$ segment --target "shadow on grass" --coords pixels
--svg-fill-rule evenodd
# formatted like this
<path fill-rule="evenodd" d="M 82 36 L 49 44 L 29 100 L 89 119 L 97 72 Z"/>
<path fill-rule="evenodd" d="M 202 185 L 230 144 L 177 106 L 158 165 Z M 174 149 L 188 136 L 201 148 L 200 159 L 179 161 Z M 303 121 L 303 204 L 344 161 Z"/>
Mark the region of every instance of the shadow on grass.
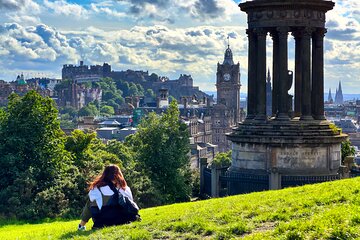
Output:
<path fill-rule="evenodd" d="M 29 221 L 23 220 L 19 220 L 11 219 L 5 220 L 7 219 L 0 219 L 0 228 L 5 227 L 11 225 L 17 225 L 15 226 L 26 225 L 31 224 L 32 225 L 48 223 L 61 222 L 65 222 L 77 220 L 76 218 L 72 219 L 56 218 L 52 219 L 48 218 L 46 219 L 38 220 L 34 221 L 28 220 Z"/>
<path fill-rule="evenodd" d="M 97 231 L 96 230 L 82 231 L 74 230 L 76 231 L 65 233 L 67 234 L 63 234 L 59 239 L 72 239 L 77 236 L 88 236 L 93 233 Z"/>

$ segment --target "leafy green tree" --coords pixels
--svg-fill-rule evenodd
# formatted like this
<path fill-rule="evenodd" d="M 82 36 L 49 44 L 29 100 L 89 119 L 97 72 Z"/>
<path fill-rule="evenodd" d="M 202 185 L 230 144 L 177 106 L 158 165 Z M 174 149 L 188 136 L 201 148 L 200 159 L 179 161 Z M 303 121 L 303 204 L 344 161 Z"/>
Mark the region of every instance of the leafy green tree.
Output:
<path fill-rule="evenodd" d="M 78 112 L 74 107 L 68 106 L 63 108 L 62 108 L 59 110 L 61 114 L 69 114 L 69 116 L 71 116 L 73 118 L 77 116 Z"/>
<path fill-rule="evenodd" d="M 118 89 L 120 89 L 123 93 L 123 97 L 129 96 L 129 83 L 127 81 L 119 80 L 117 82 L 116 80 L 116 85 Z"/>
<path fill-rule="evenodd" d="M 78 215 L 86 201 L 88 183 L 93 180 L 94 177 L 100 173 L 106 164 L 117 164 L 122 167 L 122 161 L 114 154 L 106 150 L 106 145 L 96 138 L 96 133 L 92 132 L 84 132 L 80 130 L 75 130 L 66 138 L 65 149 L 71 153 L 74 160 L 73 163 L 73 167 L 77 169 L 77 173 L 74 173 L 73 180 L 73 185 L 63 191 L 68 200 L 70 211 L 69 215 L 71 216 Z"/>
<path fill-rule="evenodd" d="M 344 159 L 348 156 L 354 156 L 355 154 L 355 149 L 351 144 L 350 140 L 348 139 L 344 141 L 341 144 L 341 158 L 342 164 L 344 163 Z"/>
<path fill-rule="evenodd" d="M 114 101 L 116 100 L 113 99 L 109 99 L 111 100 L 107 101 L 107 105 L 113 107 L 115 112 L 117 112 L 119 110 L 120 106 L 121 105 Z"/>
<path fill-rule="evenodd" d="M 91 103 L 89 103 L 89 104 L 80 109 L 78 113 L 79 116 L 95 116 L 99 114 L 98 108 L 97 108 L 95 104 Z"/>
<path fill-rule="evenodd" d="M 232 159 L 232 152 L 231 150 L 227 152 L 218 153 L 213 160 L 212 165 L 218 167 L 218 168 L 229 167 L 231 165 Z"/>
<path fill-rule="evenodd" d="M 137 89 L 139 97 L 140 96 L 144 96 L 144 89 L 141 84 L 136 84 Z"/>
<path fill-rule="evenodd" d="M 70 80 L 66 79 L 60 82 L 61 83 L 56 84 L 54 88 L 55 92 L 59 93 L 58 94 L 63 90 L 68 88 L 72 85 L 71 84 Z"/>
<path fill-rule="evenodd" d="M 4 200 L 0 202 L 0 214 L 20 218 L 25 218 L 29 219 L 37 217 L 56 216 L 65 212 L 68 206 L 66 198 L 62 193 L 62 189 L 65 184 L 70 181 L 71 163 L 71 156 L 64 150 L 64 133 L 61 131 L 58 119 L 58 112 L 53 101 L 49 98 L 43 98 L 34 91 L 30 91 L 23 98 L 13 93 L 9 98 L 9 103 L 6 110 L 0 112 L 0 196 Z M 58 194 L 50 194 L 58 191 Z"/>
<path fill-rule="evenodd" d="M 149 76 L 149 80 L 152 82 L 157 82 L 159 78 L 159 76 L 157 74 L 153 73 Z"/>
<path fill-rule="evenodd" d="M 145 93 L 145 96 L 148 97 L 155 98 L 156 96 L 153 90 L 151 89 L 147 89 Z"/>
<path fill-rule="evenodd" d="M 155 186 L 152 182 L 150 178 L 144 170 L 139 162 L 135 161 L 134 154 L 131 147 L 121 142 L 114 140 L 110 140 L 106 146 L 106 151 L 110 153 L 114 154 L 121 160 L 122 166 L 121 164 L 122 171 L 125 177 L 128 184 L 131 188 L 134 198 L 140 207 L 150 207 L 162 204 L 161 203 L 161 193 Z"/>
<path fill-rule="evenodd" d="M 191 190 L 190 182 L 191 177 L 189 159 L 188 155 L 189 151 L 189 137 L 186 125 L 179 120 L 179 112 L 177 102 L 173 100 L 165 114 L 159 116 L 152 112 L 140 123 L 138 131 L 130 140 L 136 154 L 137 160 L 140 162 L 141 166 L 146 172 L 153 184 L 162 193 L 159 197 L 163 203 L 170 203 L 190 200 Z"/>
<path fill-rule="evenodd" d="M 110 116 L 115 114 L 114 108 L 112 106 L 104 105 L 103 107 L 102 105 L 100 112 L 101 114 L 106 116 Z"/>
<path fill-rule="evenodd" d="M 130 82 L 129 90 L 128 92 L 129 96 L 135 96 L 139 95 L 138 89 L 136 85 L 137 84 L 131 83 Z"/>

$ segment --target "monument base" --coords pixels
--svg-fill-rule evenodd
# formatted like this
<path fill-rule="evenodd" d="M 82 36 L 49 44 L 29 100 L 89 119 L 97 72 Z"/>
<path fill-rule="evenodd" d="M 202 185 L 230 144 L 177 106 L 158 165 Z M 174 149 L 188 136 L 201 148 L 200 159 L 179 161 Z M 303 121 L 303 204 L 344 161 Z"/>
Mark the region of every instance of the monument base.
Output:
<path fill-rule="evenodd" d="M 232 141 L 232 164 L 228 171 L 233 173 L 256 172 L 266 172 L 269 176 L 269 189 L 278 189 L 285 186 L 298 185 L 302 185 L 306 183 L 319 182 L 329 180 L 333 180 L 338 178 L 338 171 L 341 164 L 341 142 L 345 140 L 347 135 L 343 134 L 332 124 L 327 121 L 304 121 L 294 120 L 286 122 L 281 122 L 274 120 L 266 122 L 261 122 L 250 120 L 239 125 L 227 138 Z M 300 184 L 295 184 L 297 180 Z"/>

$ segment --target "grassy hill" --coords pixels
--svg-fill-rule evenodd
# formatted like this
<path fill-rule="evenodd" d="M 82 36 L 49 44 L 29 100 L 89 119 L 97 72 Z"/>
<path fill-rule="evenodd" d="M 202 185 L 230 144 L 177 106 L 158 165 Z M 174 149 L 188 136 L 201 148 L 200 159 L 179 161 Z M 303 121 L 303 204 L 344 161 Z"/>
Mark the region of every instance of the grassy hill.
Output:
<path fill-rule="evenodd" d="M 235 239 L 239 238 L 250 239 L 351 239 L 360 238 L 360 178 L 350 179 L 275 191 L 270 191 L 190 203 L 177 204 L 141 210 L 143 221 L 121 226 L 94 231 L 88 230 L 84 232 L 76 231 L 78 221 L 58 221 L 50 223 L 34 224 L 1 224 L 0 229 L 0 239 L 127 239 Z M 88 224 L 89 230 L 92 224 Z"/>

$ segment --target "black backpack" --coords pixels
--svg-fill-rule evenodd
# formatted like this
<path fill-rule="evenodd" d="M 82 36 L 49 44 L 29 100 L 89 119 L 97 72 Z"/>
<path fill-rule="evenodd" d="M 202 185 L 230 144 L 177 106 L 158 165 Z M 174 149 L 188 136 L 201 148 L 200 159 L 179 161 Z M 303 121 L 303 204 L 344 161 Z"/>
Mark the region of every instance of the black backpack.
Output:
<path fill-rule="evenodd" d="M 94 224 L 92 228 L 101 228 L 107 226 L 111 226 L 125 224 L 138 220 L 140 220 L 140 216 L 138 213 L 138 207 L 137 209 L 137 213 L 135 214 L 134 210 L 129 211 L 128 207 L 128 204 L 124 205 L 119 204 L 119 202 L 122 202 L 124 198 L 126 202 L 132 202 L 131 200 L 121 194 L 119 194 L 118 190 L 114 187 L 112 183 L 107 185 L 112 189 L 114 193 L 109 200 L 106 205 L 102 206 L 101 210 L 96 206 L 91 207 L 91 211 Z M 99 189 L 102 195 L 103 195 L 100 189 Z"/>
<path fill-rule="evenodd" d="M 115 206 L 116 205 L 120 205 L 126 213 L 126 214 L 140 217 L 139 212 L 139 208 L 137 204 L 133 201 L 128 198 L 128 197 L 123 195 L 116 189 L 112 183 L 108 185 L 114 193 L 114 197 L 109 200 L 111 205 Z"/>

